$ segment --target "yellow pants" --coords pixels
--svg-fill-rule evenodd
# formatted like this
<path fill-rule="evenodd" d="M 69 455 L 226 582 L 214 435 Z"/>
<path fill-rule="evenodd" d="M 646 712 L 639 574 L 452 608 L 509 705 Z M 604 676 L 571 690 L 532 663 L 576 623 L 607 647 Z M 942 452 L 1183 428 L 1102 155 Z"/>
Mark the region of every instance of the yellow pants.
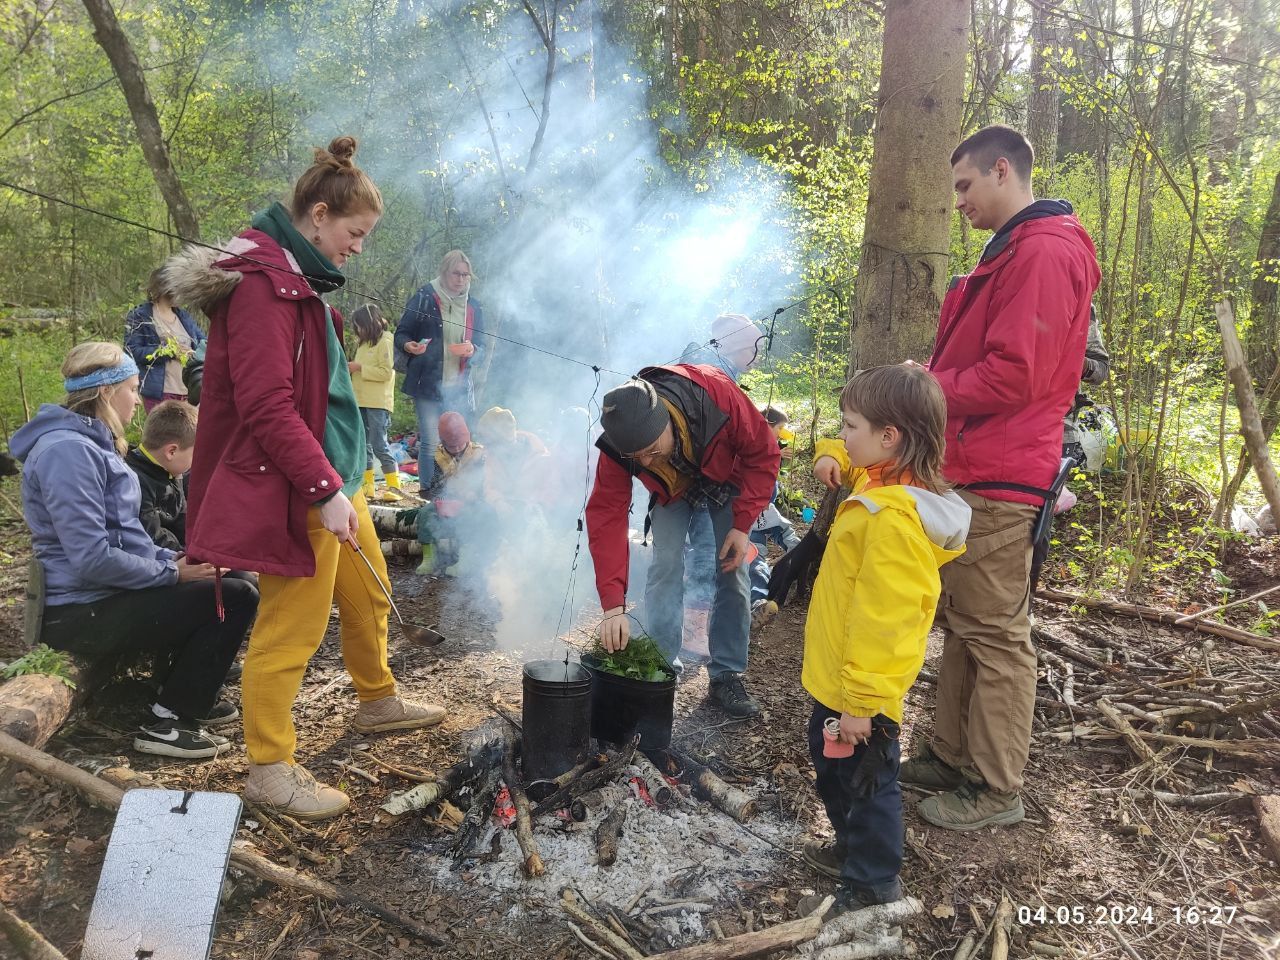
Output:
<path fill-rule="evenodd" d="M 243 725 L 247 752 L 252 763 L 263 764 L 292 761 L 297 739 L 291 713 L 309 661 L 324 639 L 333 602 L 338 602 L 343 660 L 362 703 L 394 695 L 397 689 L 388 664 L 387 645 L 389 604 L 364 563 L 348 543 L 342 543 L 321 524 L 319 507 L 308 511 L 308 534 L 316 561 L 316 573 L 311 579 L 261 575 L 259 612 L 249 640 L 242 678 Z M 359 519 L 358 545 L 390 590 L 386 564 L 362 492 L 351 498 Z"/>

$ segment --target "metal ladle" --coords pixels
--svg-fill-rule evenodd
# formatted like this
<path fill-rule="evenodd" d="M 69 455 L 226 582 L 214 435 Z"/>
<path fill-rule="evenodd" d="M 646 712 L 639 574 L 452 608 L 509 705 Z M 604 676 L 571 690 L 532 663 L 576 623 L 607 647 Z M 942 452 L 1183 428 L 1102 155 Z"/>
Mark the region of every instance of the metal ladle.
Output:
<path fill-rule="evenodd" d="M 389 591 L 367 557 L 355 541 L 350 541 L 353 549 L 363 562 L 385 597 L 396 617 L 402 632 L 407 640 L 416 645 L 430 647 L 443 643 L 446 637 L 432 627 L 406 624 Z"/>

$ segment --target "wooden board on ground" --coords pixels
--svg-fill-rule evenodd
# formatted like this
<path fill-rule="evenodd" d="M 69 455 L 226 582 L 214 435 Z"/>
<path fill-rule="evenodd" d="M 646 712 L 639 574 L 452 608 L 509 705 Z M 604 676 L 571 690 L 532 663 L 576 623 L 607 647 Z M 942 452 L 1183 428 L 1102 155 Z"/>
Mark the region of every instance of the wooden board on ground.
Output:
<path fill-rule="evenodd" d="M 138 789 L 125 794 L 114 825 L 84 939 L 82 960 L 133 960 L 137 957 L 154 957 L 159 960 L 208 960 L 222 887 L 241 810 L 241 801 L 237 794 Z"/>

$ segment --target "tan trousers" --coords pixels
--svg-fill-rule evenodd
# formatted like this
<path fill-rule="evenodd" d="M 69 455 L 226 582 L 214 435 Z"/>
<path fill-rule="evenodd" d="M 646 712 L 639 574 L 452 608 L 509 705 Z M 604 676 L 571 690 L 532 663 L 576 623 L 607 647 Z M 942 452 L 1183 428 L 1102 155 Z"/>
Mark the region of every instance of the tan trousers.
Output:
<path fill-rule="evenodd" d="M 308 664 L 325 636 L 333 602 L 338 603 L 342 656 L 361 703 L 394 695 L 397 687 L 388 665 L 387 647 L 389 604 L 365 565 L 348 544 L 341 543 L 323 527 L 318 506 L 308 510 L 308 534 L 316 559 L 316 575 L 310 578 L 261 575 L 258 616 L 251 634 L 242 677 L 243 728 L 249 760 L 257 765 L 292 761 L 297 740 L 291 713 Z M 358 542 L 384 584 L 390 589 L 385 560 L 362 492 L 351 498 L 359 520 Z"/>
<path fill-rule="evenodd" d="M 942 589 L 937 620 L 946 633 L 939 679 L 932 750 L 940 759 L 961 771 L 969 780 L 981 780 L 998 793 L 1018 792 L 1029 752 L 1036 684 L 1037 658 L 1030 636 L 1029 579 L 1032 550 L 1030 536 L 1037 506 L 990 499 L 962 490 L 960 494 L 973 510 L 965 554 L 941 568 Z"/>

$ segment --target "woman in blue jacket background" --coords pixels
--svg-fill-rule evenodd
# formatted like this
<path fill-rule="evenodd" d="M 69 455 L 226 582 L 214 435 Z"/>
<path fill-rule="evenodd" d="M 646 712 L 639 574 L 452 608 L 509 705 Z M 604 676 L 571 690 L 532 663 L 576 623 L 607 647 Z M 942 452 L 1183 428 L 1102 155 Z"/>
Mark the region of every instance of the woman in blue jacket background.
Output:
<path fill-rule="evenodd" d="M 176 306 L 170 294 L 161 281 L 161 270 L 156 270 L 150 275 L 147 285 L 147 301 L 134 308 L 126 317 L 124 346 L 138 367 L 140 376 L 140 392 L 146 412 L 165 399 L 188 400 L 188 390 L 182 379 L 183 365 L 192 354 L 203 356 L 201 346 L 207 338 L 190 313 Z"/>
<path fill-rule="evenodd" d="M 475 409 L 471 372 L 477 368 L 483 355 L 483 318 L 480 306 L 469 294 L 473 277 L 471 263 L 462 250 L 451 250 L 443 256 L 438 276 L 415 292 L 407 305 L 395 332 L 395 348 L 402 363 L 407 359 L 402 391 L 413 399 L 418 427 L 418 464 L 420 489 L 427 489 L 435 477 L 434 453 L 439 443 L 438 422 L 443 411 L 457 411 L 470 423 Z"/>

